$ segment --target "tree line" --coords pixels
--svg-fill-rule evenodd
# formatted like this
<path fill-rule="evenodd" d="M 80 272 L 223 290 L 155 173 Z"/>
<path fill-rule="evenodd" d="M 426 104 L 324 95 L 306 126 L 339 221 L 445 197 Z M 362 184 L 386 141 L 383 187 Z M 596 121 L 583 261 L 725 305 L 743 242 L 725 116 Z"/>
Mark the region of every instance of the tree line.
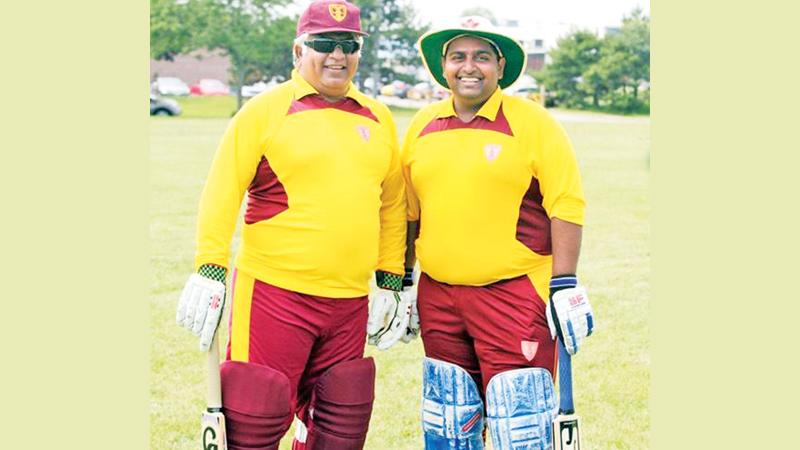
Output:
<path fill-rule="evenodd" d="M 649 91 L 650 75 L 650 19 L 637 9 L 623 19 L 623 23 L 618 32 L 608 33 L 602 38 L 588 31 L 576 31 L 560 39 L 556 47 L 549 52 L 551 60 L 543 70 L 535 74 L 536 79 L 550 91 L 554 91 L 560 105 L 570 108 L 589 109 L 628 113 L 649 113 L 650 107 Z"/>
<path fill-rule="evenodd" d="M 291 52 L 298 16 L 285 13 L 288 0 L 151 0 L 150 17 L 150 55 L 152 59 L 171 60 L 176 56 L 199 49 L 220 50 L 230 58 L 232 72 L 230 82 L 237 94 L 238 106 L 242 105 L 241 86 L 275 77 L 287 79 L 293 66 Z M 395 68 L 413 64 L 418 58 L 414 45 L 417 37 L 427 28 L 427 24 L 418 25 L 415 21 L 416 13 L 409 3 L 401 0 L 352 0 L 361 9 L 362 27 L 370 35 L 365 41 L 360 64 L 362 74 L 357 81 L 361 83 L 368 77 L 374 78 L 373 89 L 377 89 L 384 81 L 405 76 L 395 73 Z"/>
<path fill-rule="evenodd" d="M 150 53 L 152 58 L 171 60 L 177 55 L 199 49 L 220 50 L 231 59 L 231 77 L 229 81 L 238 97 L 238 106 L 242 105 L 241 86 L 275 77 L 288 78 L 292 67 L 291 48 L 298 16 L 284 13 L 291 0 L 150 0 Z M 624 19 L 620 29 L 601 38 L 589 31 L 576 31 L 560 39 L 549 53 L 550 60 L 544 69 L 533 74 L 537 81 L 557 96 L 560 105 L 570 108 L 595 109 L 631 113 L 649 113 L 650 19 L 637 9 Z M 419 56 L 414 44 L 419 36 L 429 28 L 429 24 L 420 22 L 414 9 L 407 0 L 351 0 L 361 8 L 362 26 L 369 36 L 365 41 L 356 82 L 364 89 L 366 79 L 372 78 L 371 90 L 376 93 L 382 84 L 397 79 L 414 83 L 414 73 L 402 71 L 404 67 L 419 67 Z M 485 11 L 464 10 L 462 16 Z"/>

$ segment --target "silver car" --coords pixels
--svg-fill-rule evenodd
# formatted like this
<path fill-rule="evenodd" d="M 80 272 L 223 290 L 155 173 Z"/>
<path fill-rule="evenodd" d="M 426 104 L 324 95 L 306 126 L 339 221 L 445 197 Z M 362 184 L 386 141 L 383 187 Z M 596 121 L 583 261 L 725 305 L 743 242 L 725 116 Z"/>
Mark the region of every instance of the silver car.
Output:
<path fill-rule="evenodd" d="M 181 114 L 181 108 L 177 101 L 172 99 L 164 98 L 151 94 L 150 97 L 150 115 L 169 116 L 175 116 Z"/>
<path fill-rule="evenodd" d="M 185 96 L 190 94 L 190 87 L 180 79 L 176 77 L 157 77 L 152 84 L 151 89 L 154 93 L 161 95 Z"/>

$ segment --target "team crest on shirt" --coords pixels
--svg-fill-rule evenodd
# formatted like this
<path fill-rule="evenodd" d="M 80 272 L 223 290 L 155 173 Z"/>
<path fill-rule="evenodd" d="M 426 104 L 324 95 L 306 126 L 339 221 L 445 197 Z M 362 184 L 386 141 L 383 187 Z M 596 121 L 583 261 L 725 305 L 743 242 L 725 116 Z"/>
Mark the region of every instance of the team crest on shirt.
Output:
<path fill-rule="evenodd" d="M 498 157 L 502 147 L 500 144 L 487 144 L 484 148 L 484 153 L 488 161 L 494 161 Z"/>
<path fill-rule="evenodd" d="M 345 18 L 347 14 L 347 10 L 345 4 L 329 4 L 329 12 L 332 18 L 338 22 L 342 22 Z"/>
<path fill-rule="evenodd" d="M 359 125 L 355 128 L 361 137 L 365 142 L 369 142 L 370 136 L 370 128 L 364 125 Z"/>
<path fill-rule="evenodd" d="M 537 342 L 522 340 L 521 343 L 521 350 L 524 357 L 529 361 L 533 359 L 538 349 L 538 344 Z"/>

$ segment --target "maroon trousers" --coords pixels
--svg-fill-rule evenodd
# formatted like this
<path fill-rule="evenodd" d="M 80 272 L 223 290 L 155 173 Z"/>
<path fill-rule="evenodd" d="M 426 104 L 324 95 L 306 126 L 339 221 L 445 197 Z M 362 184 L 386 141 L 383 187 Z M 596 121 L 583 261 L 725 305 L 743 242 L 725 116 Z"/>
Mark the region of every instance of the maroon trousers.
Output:
<path fill-rule="evenodd" d="M 227 359 L 231 359 L 264 365 L 281 372 L 288 378 L 291 390 L 292 410 L 304 421 L 313 388 L 321 375 L 336 364 L 362 358 L 364 351 L 368 313 L 368 297 L 348 298 L 330 298 L 303 294 L 286 290 L 257 280 L 237 270 L 234 275 L 232 294 L 233 298 L 230 328 L 231 338 L 228 344 Z"/>
<path fill-rule="evenodd" d="M 545 313 L 545 303 L 526 275 L 480 287 L 453 285 L 437 282 L 424 273 L 420 277 L 418 289 L 418 305 L 422 338 L 426 356 L 458 365 L 470 373 L 483 395 L 491 377 L 507 370 L 530 367 L 545 367 L 553 375 L 556 362 L 555 341 L 551 339 Z"/>

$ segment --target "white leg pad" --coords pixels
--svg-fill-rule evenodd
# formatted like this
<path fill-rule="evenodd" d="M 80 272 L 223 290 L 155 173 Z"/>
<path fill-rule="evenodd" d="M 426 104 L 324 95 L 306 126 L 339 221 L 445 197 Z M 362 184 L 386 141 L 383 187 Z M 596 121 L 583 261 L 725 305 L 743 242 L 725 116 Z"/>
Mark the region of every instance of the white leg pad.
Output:
<path fill-rule="evenodd" d="M 552 377 L 548 370 L 541 368 L 527 368 L 512 370 L 495 375 L 488 384 L 486 394 L 487 418 L 494 450 L 550 450 L 553 444 L 552 431 L 552 424 L 557 412 L 557 408 Z"/>
<path fill-rule="evenodd" d="M 482 450 L 484 422 L 483 413 L 483 404 L 477 387 L 468 372 L 456 365 L 425 357 L 423 364 L 423 380 L 422 421 L 426 450 Z"/>

